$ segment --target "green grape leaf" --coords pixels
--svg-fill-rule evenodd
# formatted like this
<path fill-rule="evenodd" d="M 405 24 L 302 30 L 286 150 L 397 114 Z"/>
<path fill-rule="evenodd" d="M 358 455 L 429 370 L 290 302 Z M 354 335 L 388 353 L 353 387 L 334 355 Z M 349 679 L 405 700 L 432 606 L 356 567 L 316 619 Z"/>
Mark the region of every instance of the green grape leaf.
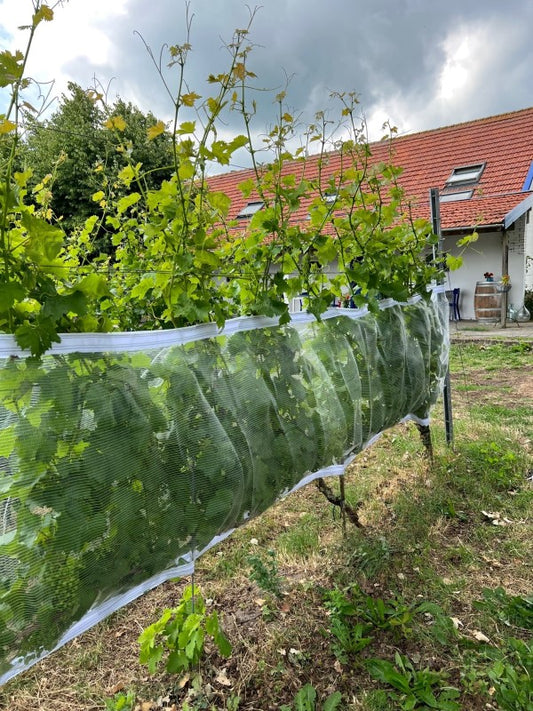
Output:
<path fill-rule="evenodd" d="M 0 312 L 8 310 L 15 302 L 23 299 L 25 295 L 25 291 L 21 283 L 11 281 L 6 282 L 0 282 Z"/>

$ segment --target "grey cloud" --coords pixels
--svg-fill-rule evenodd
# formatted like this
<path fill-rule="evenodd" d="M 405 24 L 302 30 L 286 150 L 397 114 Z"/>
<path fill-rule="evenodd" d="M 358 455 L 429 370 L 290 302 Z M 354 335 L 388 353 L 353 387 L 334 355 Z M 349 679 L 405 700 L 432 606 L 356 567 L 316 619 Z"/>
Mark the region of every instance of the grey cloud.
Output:
<path fill-rule="evenodd" d="M 278 91 L 284 84 L 285 73 L 292 77 L 289 89 L 289 106 L 305 111 L 305 121 L 312 120 L 314 112 L 327 104 L 329 90 L 355 90 L 360 96 L 364 112 L 369 115 L 381 107 L 402 105 L 406 113 L 411 105 L 413 114 L 407 123 L 419 130 L 523 107 L 532 104 L 530 69 L 532 63 L 529 30 L 533 23 L 533 8 L 529 0 L 487 0 L 483 3 L 449 0 L 445 3 L 431 3 L 421 0 L 264 0 L 252 26 L 250 39 L 256 46 L 250 58 L 250 66 L 258 76 L 258 85 Z M 112 35 L 114 46 L 112 67 L 85 68 L 85 76 L 96 73 L 104 83 L 113 75 L 118 78 L 111 88 L 127 99 L 131 96 L 158 115 L 167 116 L 171 107 L 141 42 L 133 30 L 139 31 L 156 54 L 163 44 L 181 43 L 185 36 L 184 4 L 175 0 L 129 0 L 128 15 L 106 30 Z M 249 19 L 245 0 L 191 0 L 191 10 L 194 14 L 191 40 L 193 48 L 189 70 L 190 84 L 202 94 L 205 90 L 204 80 L 209 73 L 223 70 L 227 59 L 222 42 L 230 40 L 234 27 L 244 27 Z M 443 40 L 460 27 L 477 27 L 483 25 L 491 28 L 490 39 L 494 57 L 476 69 L 477 84 L 461 106 L 436 100 L 438 81 L 444 62 Z M 272 96 L 259 95 L 260 114 L 257 123 L 264 126 L 273 120 Z M 238 129 L 233 117 L 229 117 L 228 130 Z M 80 67 L 73 62 L 70 69 L 78 74 Z M 392 123 L 406 118 L 390 115 Z"/>

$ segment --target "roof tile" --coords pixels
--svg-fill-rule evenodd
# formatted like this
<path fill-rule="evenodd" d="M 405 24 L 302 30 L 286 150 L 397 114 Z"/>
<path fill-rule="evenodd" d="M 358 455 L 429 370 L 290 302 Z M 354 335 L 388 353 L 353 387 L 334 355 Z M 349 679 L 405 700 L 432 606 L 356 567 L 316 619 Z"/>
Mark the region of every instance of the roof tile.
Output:
<path fill-rule="evenodd" d="M 528 196 L 522 188 L 533 160 L 533 106 L 522 110 L 421 132 L 394 137 L 391 142 L 370 143 L 373 163 L 388 160 L 392 145 L 392 161 L 404 169 L 399 181 L 412 202 L 415 216 L 429 218 L 429 190 L 434 187 L 443 189 L 454 168 L 484 162 L 485 167 L 471 199 L 441 204 L 441 223 L 444 230 L 479 227 L 503 223 L 504 216 Z M 238 188 L 239 183 L 255 176 L 251 168 L 210 177 L 211 189 L 224 191 L 232 201 L 232 214 L 236 214 L 250 201 L 258 198 L 253 195 L 244 199 Z M 296 161 L 284 167 L 287 172 L 305 171 L 306 178 L 318 176 L 318 156 L 312 154 L 304 162 Z M 328 154 L 328 167 L 325 173 L 325 180 L 339 168 L 339 153 Z M 294 216 L 296 220 L 303 219 L 307 211 L 304 204 L 299 214 Z"/>

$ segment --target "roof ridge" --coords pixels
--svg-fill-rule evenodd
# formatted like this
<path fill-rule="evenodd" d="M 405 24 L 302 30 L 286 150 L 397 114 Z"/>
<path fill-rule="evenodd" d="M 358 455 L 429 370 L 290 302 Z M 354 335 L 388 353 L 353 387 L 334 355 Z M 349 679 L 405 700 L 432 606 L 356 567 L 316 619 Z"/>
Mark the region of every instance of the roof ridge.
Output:
<path fill-rule="evenodd" d="M 463 127 L 477 125 L 481 123 L 493 123 L 515 117 L 522 113 L 533 112 L 533 106 L 525 108 L 494 115 L 473 119 L 466 121 L 423 130 L 422 131 L 408 132 L 401 134 L 397 134 L 391 137 L 392 142 L 413 137 L 426 135 L 432 133 L 443 132 Z M 369 146 L 378 145 L 383 141 L 372 141 Z"/>

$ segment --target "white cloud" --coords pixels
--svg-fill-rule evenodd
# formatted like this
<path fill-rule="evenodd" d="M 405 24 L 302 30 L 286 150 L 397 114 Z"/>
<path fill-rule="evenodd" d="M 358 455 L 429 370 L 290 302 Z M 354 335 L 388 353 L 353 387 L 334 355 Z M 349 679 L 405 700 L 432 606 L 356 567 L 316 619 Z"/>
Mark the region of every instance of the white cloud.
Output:
<path fill-rule="evenodd" d="M 471 27 L 461 29 L 450 34 L 443 43 L 443 47 L 446 58 L 439 79 L 439 85 L 438 98 L 447 101 L 457 101 L 468 89 L 477 65 L 483 53 L 489 39 L 485 30 L 480 28 L 475 29 Z"/>
<path fill-rule="evenodd" d="M 94 66 L 110 62 L 114 49 L 108 27 L 125 14 L 128 0 L 69 0 L 56 8 L 53 21 L 41 23 L 37 29 L 28 59 L 26 75 L 38 82 L 55 82 L 53 94 L 59 94 L 66 89 L 67 82 L 73 78 L 68 66 L 74 62 Z M 33 9 L 31 0 L 0 0 L 0 35 L 3 39 L 3 48 L 26 51 L 29 34 L 28 30 L 19 30 L 20 26 L 31 24 Z"/>

